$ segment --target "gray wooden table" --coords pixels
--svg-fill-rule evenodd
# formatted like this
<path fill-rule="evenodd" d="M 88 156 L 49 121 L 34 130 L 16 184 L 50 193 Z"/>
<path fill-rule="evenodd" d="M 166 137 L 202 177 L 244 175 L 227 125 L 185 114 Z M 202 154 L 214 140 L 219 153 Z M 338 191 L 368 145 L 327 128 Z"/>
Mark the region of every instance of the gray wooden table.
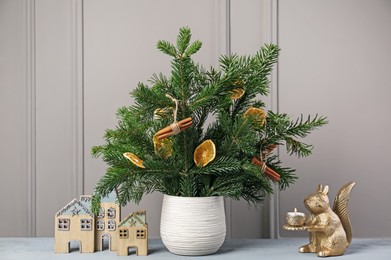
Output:
<path fill-rule="evenodd" d="M 207 256 L 195 257 L 187 257 L 174 255 L 168 252 L 160 240 L 153 239 L 149 241 L 149 256 L 138 256 L 142 259 L 197 259 L 222 259 L 226 260 L 233 259 L 237 260 L 252 259 L 282 259 L 286 260 L 301 259 L 320 259 L 314 254 L 302 254 L 297 251 L 299 246 L 307 243 L 307 239 L 301 239 L 294 238 L 290 239 L 279 239 L 275 240 L 269 239 L 233 240 L 226 241 L 220 250 L 215 254 Z M 68 254 L 56 254 L 53 252 L 54 242 L 54 238 L 0 238 L 0 260 L 26 259 L 31 260 L 64 259 L 75 260 L 80 259 L 87 260 L 92 259 L 96 260 L 101 259 L 109 260 L 114 259 L 136 259 L 139 257 L 133 254 L 126 257 L 117 256 L 115 252 L 106 251 L 89 254 L 80 254 L 77 250 L 73 250 Z M 337 257 L 342 260 L 347 259 L 361 260 L 360 259 L 391 260 L 391 238 L 381 239 L 354 239 L 344 256 Z"/>

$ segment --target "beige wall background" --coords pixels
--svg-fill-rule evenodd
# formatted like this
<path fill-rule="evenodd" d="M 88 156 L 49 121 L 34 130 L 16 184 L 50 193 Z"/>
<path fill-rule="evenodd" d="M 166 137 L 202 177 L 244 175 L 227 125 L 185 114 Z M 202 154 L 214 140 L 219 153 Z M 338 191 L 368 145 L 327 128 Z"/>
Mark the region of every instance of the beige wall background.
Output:
<path fill-rule="evenodd" d="M 0 236 L 54 236 L 53 225 L 54 214 L 72 199 L 84 194 L 92 193 L 94 185 L 104 173 L 106 166 L 101 160 L 90 158 L 90 147 L 104 142 L 102 138 L 105 129 L 114 127 L 116 123 L 115 112 L 120 106 L 132 104 L 129 93 L 139 81 L 146 82 L 154 72 L 169 73 L 170 67 L 169 60 L 155 49 L 156 40 L 163 39 L 174 41 L 179 28 L 186 25 L 192 28 L 193 37 L 205 43 L 197 58 L 201 64 L 216 66 L 219 55 L 234 52 L 241 54 L 252 54 L 265 42 L 277 42 L 282 49 L 278 66 L 272 75 L 271 95 L 266 101 L 269 108 L 295 116 L 317 113 L 328 116 L 330 124 L 307 138 L 315 147 L 313 156 L 302 159 L 289 158 L 281 148 L 280 157 L 288 165 L 296 168 L 299 181 L 288 190 L 278 193 L 258 208 L 250 208 L 246 202 L 226 200 L 228 238 L 252 238 L 298 236 L 306 233 L 288 233 L 281 230 L 285 212 L 297 207 L 305 212 L 302 201 L 320 183 L 331 185 L 331 201 L 339 187 L 349 180 L 357 181 L 350 202 L 354 235 L 358 237 L 391 237 L 390 180 L 388 173 L 391 142 L 388 133 L 391 127 L 391 103 L 387 101 L 391 95 L 389 76 L 391 69 L 391 29 L 391 2 L 386 0 L 366 1 L 252 0 L 146 1 L 106 0 L 0 0 L 0 197 Z M 146 208 L 151 237 L 159 237 L 161 194 L 155 193 L 144 198 L 140 205 L 128 205 L 123 213 Z"/>

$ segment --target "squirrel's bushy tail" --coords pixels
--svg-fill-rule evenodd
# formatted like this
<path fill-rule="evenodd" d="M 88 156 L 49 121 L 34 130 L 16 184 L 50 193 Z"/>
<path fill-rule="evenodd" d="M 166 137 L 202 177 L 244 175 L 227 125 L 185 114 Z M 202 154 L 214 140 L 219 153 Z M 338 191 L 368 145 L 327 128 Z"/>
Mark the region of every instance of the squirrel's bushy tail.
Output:
<path fill-rule="evenodd" d="M 348 243 L 350 244 L 352 239 L 352 229 L 349 217 L 348 206 L 349 194 L 355 184 L 355 182 L 350 182 L 342 186 L 337 195 L 334 201 L 333 210 L 338 216 L 340 219 L 343 227 L 345 231 Z"/>

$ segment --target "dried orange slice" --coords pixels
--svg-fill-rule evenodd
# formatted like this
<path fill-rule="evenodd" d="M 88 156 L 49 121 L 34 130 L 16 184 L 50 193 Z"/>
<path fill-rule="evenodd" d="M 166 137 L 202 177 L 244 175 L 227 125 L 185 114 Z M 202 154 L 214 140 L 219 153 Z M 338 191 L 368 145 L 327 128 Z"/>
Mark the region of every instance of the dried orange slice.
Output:
<path fill-rule="evenodd" d="M 198 167 L 203 167 L 210 163 L 210 162 L 214 160 L 216 154 L 216 150 L 215 145 L 212 140 L 208 139 L 202 143 L 195 149 L 193 158 L 195 163 Z"/>
<path fill-rule="evenodd" d="M 246 118 L 250 116 L 254 117 L 255 121 L 261 126 L 264 125 L 264 124 L 266 120 L 266 113 L 263 109 L 259 108 L 251 107 L 242 115 Z"/>
<path fill-rule="evenodd" d="M 239 79 L 240 80 L 235 81 L 233 84 L 237 86 L 242 86 L 244 84 L 243 80 Z"/>
<path fill-rule="evenodd" d="M 135 155 L 135 154 L 128 152 L 124 153 L 123 152 L 123 156 L 128 159 L 135 165 L 141 168 L 145 168 L 145 166 L 143 164 L 143 160 L 142 160 Z"/>
<path fill-rule="evenodd" d="M 240 88 L 236 88 L 231 91 L 229 91 L 230 97 L 232 100 L 236 100 L 240 98 L 244 95 L 245 91 L 244 89 L 239 87 Z"/>
<path fill-rule="evenodd" d="M 163 108 L 157 108 L 154 112 L 154 116 L 152 117 L 156 120 L 159 120 L 165 118 L 169 118 L 169 117 L 172 113 L 173 112 L 173 108 L 171 107 L 167 107 Z"/>
<path fill-rule="evenodd" d="M 153 137 L 154 149 L 156 154 L 164 158 L 165 159 L 171 156 L 173 151 L 172 146 L 172 140 L 168 139 L 170 138 L 159 139 L 156 134 Z"/>

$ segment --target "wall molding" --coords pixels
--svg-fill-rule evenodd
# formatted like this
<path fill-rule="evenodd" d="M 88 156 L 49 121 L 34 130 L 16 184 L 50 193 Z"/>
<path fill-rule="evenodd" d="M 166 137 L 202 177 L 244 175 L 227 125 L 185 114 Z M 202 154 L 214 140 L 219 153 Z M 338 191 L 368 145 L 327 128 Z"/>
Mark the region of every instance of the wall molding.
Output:
<path fill-rule="evenodd" d="M 231 55 L 231 0 L 220 0 L 219 3 L 219 22 L 218 20 L 219 26 L 219 38 L 218 40 L 220 44 L 220 52 L 218 56 L 223 55 Z M 232 239 L 232 199 L 226 198 L 223 200 L 225 201 L 226 221 L 227 230 L 226 235 L 226 239 Z"/>
<path fill-rule="evenodd" d="M 27 236 L 33 237 L 36 236 L 36 54 L 35 43 L 36 45 L 35 36 L 36 36 L 35 29 L 35 0 L 24 0 L 22 3 L 23 30 L 24 28 L 26 63 L 25 71 L 26 105 L 26 166 L 25 164 L 27 179 L 26 196 L 26 225 L 27 229 L 26 232 Z"/>
<path fill-rule="evenodd" d="M 23 37 L 25 45 L 25 78 L 26 100 L 26 163 L 25 167 L 26 177 L 26 236 L 33 237 L 37 236 L 37 145 L 36 141 L 37 137 L 37 117 L 36 102 L 37 96 L 36 73 L 36 0 L 21 0 L 21 6 L 23 29 Z M 78 198 L 84 191 L 84 91 L 83 34 L 83 0 L 70 0 L 71 28 L 71 76 L 72 112 L 72 149 L 73 151 L 71 160 L 72 168 L 71 184 L 70 184 L 72 197 Z"/>
<path fill-rule="evenodd" d="M 78 197 L 84 193 L 84 61 L 83 52 L 84 54 L 83 45 L 83 8 L 84 0 L 70 0 L 71 8 L 71 67 L 71 77 L 72 101 L 72 115 L 73 119 L 72 126 L 72 144 L 73 148 L 72 165 L 72 181 L 71 179 L 72 194 L 74 197 Z"/>
<path fill-rule="evenodd" d="M 264 0 L 262 3 L 262 9 L 261 11 L 263 19 L 262 20 L 262 33 L 263 38 L 266 43 L 271 43 L 278 44 L 278 0 Z M 279 186 L 275 185 L 273 191 L 274 195 L 270 197 L 270 200 L 268 204 L 268 212 L 267 212 L 269 219 L 269 234 L 270 238 L 280 238 L 279 221 L 279 192 L 278 187 Z M 275 67 L 272 71 L 270 77 L 270 98 L 269 102 L 271 110 L 279 112 L 279 99 L 278 76 L 278 62 Z"/>

